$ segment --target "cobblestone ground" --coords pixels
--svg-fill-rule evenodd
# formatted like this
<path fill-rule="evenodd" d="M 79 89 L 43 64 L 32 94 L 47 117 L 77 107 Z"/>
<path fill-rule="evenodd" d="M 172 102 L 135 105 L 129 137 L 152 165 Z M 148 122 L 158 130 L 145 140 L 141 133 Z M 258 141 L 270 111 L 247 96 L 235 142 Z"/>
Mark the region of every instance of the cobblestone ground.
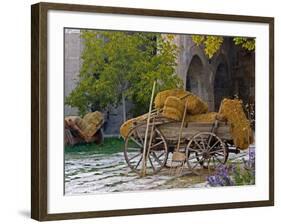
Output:
<path fill-rule="evenodd" d="M 109 155 L 97 154 L 91 154 L 80 152 L 76 152 L 74 153 L 65 153 L 65 191 L 66 195 L 73 195 L 89 193 L 90 194 L 113 192 L 144 191 L 143 190 L 183 188 L 208 187 L 206 183 L 206 176 L 209 174 L 207 170 L 200 176 L 191 173 L 186 166 L 180 176 L 170 175 L 170 168 L 163 168 L 158 174 L 141 178 L 129 169 L 124 159 L 123 153 L 117 153 Z M 244 150 L 237 154 L 230 154 L 228 161 L 232 163 L 242 163 L 243 159 L 248 160 L 248 150 Z"/>

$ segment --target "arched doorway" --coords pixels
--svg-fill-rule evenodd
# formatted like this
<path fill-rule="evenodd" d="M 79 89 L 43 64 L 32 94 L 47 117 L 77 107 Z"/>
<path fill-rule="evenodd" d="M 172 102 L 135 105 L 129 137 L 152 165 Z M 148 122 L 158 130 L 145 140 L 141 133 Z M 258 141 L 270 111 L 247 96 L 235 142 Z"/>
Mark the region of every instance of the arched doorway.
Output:
<path fill-rule="evenodd" d="M 202 77 L 203 65 L 201 60 L 196 54 L 192 59 L 189 66 L 187 73 L 186 80 L 186 90 L 189 91 L 190 91 L 199 96 L 202 97 Z"/>
<path fill-rule="evenodd" d="M 220 63 L 217 68 L 215 76 L 214 85 L 214 97 L 215 111 L 218 111 L 220 106 L 220 104 L 224 97 L 225 98 L 229 98 L 231 95 L 231 81 L 229 77 L 229 72 L 226 64 L 224 63 Z"/>

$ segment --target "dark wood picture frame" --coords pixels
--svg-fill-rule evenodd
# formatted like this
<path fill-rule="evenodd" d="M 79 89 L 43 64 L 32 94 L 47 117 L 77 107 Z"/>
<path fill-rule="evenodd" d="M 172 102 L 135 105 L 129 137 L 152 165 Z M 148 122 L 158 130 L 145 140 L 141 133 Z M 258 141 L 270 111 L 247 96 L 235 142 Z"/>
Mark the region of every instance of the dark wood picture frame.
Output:
<path fill-rule="evenodd" d="M 31 57 L 32 61 L 31 66 L 31 86 L 32 90 L 31 103 L 31 132 L 32 136 L 31 159 L 32 160 L 31 167 L 31 217 L 39 221 L 99 217 L 134 215 L 176 212 L 184 212 L 191 211 L 249 207 L 270 206 L 274 206 L 274 18 L 268 17 L 245 16 L 202 13 L 175 11 L 168 11 L 144 9 L 110 7 L 83 5 L 48 3 L 39 3 L 31 6 Z M 269 75 L 270 104 L 269 111 L 270 116 L 269 123 L 269 182 L 269 200 L 227 203 L 162 207 L 158 207 L 135 209 L 79 212 L 71 213 L 49 214 L 47 208 L 48 203 L 47 180 L 47 125 L 48 121 L 47 116 L 47 39 L 47 14 L 49 10 L 77 11 L 82 12 L 93 12 L 117 14 L 122 14 L 182 18 L 190 18 L 210 20 L 217 20 L 260 23 L 269 24 Z"/>

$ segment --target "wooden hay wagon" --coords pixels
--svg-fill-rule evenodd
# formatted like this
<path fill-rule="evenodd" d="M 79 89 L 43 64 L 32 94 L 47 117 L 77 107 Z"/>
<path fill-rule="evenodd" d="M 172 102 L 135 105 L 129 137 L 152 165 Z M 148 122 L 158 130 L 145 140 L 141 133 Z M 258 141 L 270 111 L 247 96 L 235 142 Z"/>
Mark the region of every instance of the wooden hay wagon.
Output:
<path fill-rule="evenodd" d="M 164 166 L 173 167 L 182 167 L 185 163 L 191 171 L 199 175 L 203 169 L 215 170 L 221 164 L 226 163 L 229 152 L 239 153 L 239 150 L 233 146 L 233 140 L 230 131 L 230 124 L 225 121 L 216 120 L 215 122 L 190 122 L 186 123 L 165 118 L 159 113 L 155 112 L 151 114 L 149 123 L 146 119 L 142 121 L 136 121 L 126 137 L 124 152 L 125 159 L 129 167 L 135 172 L 141 176 L 155 174 L 161 170 Z"/>

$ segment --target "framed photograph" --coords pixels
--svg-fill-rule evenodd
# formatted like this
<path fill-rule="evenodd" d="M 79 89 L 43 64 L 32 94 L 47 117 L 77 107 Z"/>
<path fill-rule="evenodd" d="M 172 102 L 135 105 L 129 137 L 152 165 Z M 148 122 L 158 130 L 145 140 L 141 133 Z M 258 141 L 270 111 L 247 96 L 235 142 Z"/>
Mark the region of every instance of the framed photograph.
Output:
<path fill-rule="evenodd" d="M 177 212 L 267 206 L 274 206 L 274 18 L 173 11 L 48 3 L 32 4 L 32 47 L 31 51 L 32 89 L 32 199 L 31 218 L 41 221 L 52 220 Z"/>

